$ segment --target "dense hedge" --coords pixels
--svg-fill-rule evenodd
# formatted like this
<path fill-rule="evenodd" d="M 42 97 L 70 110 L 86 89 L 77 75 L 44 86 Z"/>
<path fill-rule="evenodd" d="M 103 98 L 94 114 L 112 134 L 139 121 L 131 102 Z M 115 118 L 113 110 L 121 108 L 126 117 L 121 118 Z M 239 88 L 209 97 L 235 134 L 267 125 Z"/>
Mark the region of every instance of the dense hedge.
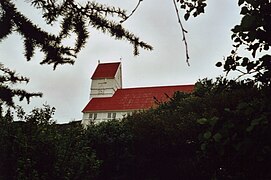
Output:
<path fill-rule="evenodd" d="M 51 120 L 54 110 L 47 106 L 42 109 L 35 109 L 28 116 L 20 112 L 23 122 L 12 122 L 13 118 L 9 111 L 1 114 L 0 139 L 0 179 L 271 179 L 271 108 L 270 87 L 258 85 L 251 81 L 228 81 L 220 78 L 213 82 L 207 79 L 198 82 L 194 92 L 190 94 L 178 92 L 166 103 L 159 103 L 158 108 L 136 113 L 120 121 L 114 120 L 90 126 L 87 130 L 83 130 L 78 122 L 65 125 L 57 125 Z"/>

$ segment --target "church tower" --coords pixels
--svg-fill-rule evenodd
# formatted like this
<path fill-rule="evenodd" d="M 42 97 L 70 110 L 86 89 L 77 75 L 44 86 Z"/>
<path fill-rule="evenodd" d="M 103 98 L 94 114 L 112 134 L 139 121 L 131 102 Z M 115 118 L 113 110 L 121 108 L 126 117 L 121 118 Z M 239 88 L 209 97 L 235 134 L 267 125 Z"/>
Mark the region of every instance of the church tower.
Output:
<path fill-rule="evenodd" d="M 108 97 L 112 97 L 116 90 L 118 89 L 122 89 L 122 74 L 121 65 L 120 61 L 115 63 L 99 63 L 96 69 L 91 78 L 92 79 L 90 93 L 90 100 L 91 98 Z"/>

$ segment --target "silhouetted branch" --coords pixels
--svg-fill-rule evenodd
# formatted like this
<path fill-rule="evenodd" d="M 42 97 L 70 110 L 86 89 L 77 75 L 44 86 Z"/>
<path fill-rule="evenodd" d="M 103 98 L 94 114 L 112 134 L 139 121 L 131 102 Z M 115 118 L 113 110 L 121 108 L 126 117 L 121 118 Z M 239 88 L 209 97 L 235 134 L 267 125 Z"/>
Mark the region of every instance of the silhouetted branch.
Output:
<path fill-rule="evenodd" d="M 7 106 L 9 106 L 14 107 L 14 103 L 13 99 L 15 96 L 19 97 L 20 102 L 21 101 L 24 99 L 26 99 L 28 103 L 30 102 L 30 98 L 33 97 L 42 97 L 42 93 L 30 93 L 24 90 L 20 89 L 15 89 L 12 87 L 14 83 L 15 84 L 24 82 L 27 83 L 29 82 L 29 79 L 22 76 L 18 76 L 15 72 L 5 67 L 4 66 L 4 65 L 0 63 L 0 103 L 4 102 Z"/>
<path fill-rule="evenodd" d="M 143 0 L 139 0 L 136 6 L 129 15 L 124 18 L 124 19 L 119 22 L 122 23 L 129 19 L 135 12 L 138 8 L 140 4 Z"/>
<path fill-rule="evenodd" d="M 36 8 L 42 10 L 42 17 L 47 24 L 51 25 L 55 22 L 60 21 L 60 27 L 61 29 L 58 35 L 52 34 L 34 23 L 17 9 L 15 2 L 8 0 L 0 0 L 0 41 L 2 40 L 14 32 L 18 32 L 23 37 L 24 43 L 25 56 L 28 61 L 33 57 L 36 48 L 40 49 L 45 55 L 44 59 L 41 62 L 41 64 L 53 64 L 54 69 L 60 64 L 74 64 L 77 55 L 86 43 L 89 36 L 88 27 L 90 26 L 93 28 L 108 34 L 116 39 L 121 39 L 126 40 L 134 46 L 134 55 L 139 55 L 139 47 L 148 50 L 152 50 L 153 47 L 142 41 L 135 35 L 124 28 L 121 23 L 108 18 L 108 16 L 118 17 L 122 19 L 128 19 L 133 14 L 135 10 L 128 16 L 126 15 L 126 11 L 119 8 L 109 6 L 94 2 L 88 1 L 86 5 L 81 5 L 73 0 L 65 0 L 61 1 L 53 0 L 29 0 L 28 2 Z M 75 34 L 75 42 L 72 46 L 68 46 L 63 43 L 64 39 L 70 36 L 71 34 Z"/>
<path fill-rule="evenodd" d="M 179 13 L 176 2 L 174 1 L 176 0 L 173 0 L 174 5 L 177 16 L 178 22 L 180 26 L 180 28 L 182 32 L 183 39 L 182 39 L 184 42 L 186 53 L 186 62 L 188 66 L 190 66 L 189 61 L 188 45 L 187 42 L 186 38 L 185 33 L 187 33 L 187 32 L 184 28 L 181 21 L 179 14 Z"/>

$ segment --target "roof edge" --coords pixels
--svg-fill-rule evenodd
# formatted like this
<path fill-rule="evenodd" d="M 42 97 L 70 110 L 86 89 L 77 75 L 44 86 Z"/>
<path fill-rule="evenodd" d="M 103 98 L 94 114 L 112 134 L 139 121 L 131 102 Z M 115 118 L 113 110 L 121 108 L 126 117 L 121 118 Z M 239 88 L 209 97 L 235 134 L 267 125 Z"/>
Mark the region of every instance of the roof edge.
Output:
<path fill-rule="evenodd" d="M 131 89 L 140 89 L 155 88 L 159 88 L 174 87 L 184 87 L 191 86 L 195 86 L 195 84 L 189 84 L 185 85 L 168 85 L 162 86 L 164 85 L 160 86 L 154 86 L 156 85 L 152 86 L 146 86 L 132 87 L 125 88 L 125 87 L 121 89 L 125 90 L 128 89 L 126 90 Z"/>

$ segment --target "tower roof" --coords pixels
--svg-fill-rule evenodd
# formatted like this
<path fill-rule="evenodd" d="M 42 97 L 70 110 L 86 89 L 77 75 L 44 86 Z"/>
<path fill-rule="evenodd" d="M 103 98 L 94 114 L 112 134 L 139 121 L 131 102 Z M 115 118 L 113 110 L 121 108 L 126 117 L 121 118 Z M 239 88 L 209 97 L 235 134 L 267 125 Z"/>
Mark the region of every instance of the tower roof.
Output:
<path fill-rule="evenodd" d="M 166 86 L 152 87 L 134 88 L 118 89 L 112 97 L 100 98 L 92 98 L 83 110 L 82 112 L 105 111 L 118 111 L 135 110 L 139 110 L 148 109 L 155 106 L 155 100 L 158 100 L 160 102 L 164 102 L 169 100 L 169 97 L 173 96 L 174 92 L 178 91 L 185 92 L 192 92 L 194 88 L 194 85 L 180 85 L 178 86 Z"/>
<path fill-rule="evenodd" d="M 115 62 L 117 63 L 104 63 L 98 64 L 97 68 L 96 69 L 91 78 L 92 79 L 110 78 L 114 78 L 118 69 L 120 65 L 120 62 Z"/>

